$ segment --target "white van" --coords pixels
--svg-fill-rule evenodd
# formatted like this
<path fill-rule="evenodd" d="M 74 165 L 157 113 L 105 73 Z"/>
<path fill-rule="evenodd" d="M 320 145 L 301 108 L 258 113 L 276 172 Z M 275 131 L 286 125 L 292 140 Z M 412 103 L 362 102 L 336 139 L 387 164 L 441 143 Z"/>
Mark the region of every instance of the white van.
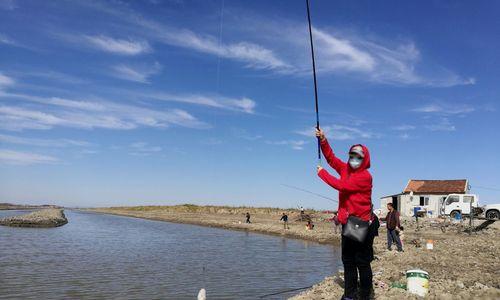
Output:
<path fill-rule="evenodd" d="M 477 195 L 473 194 L 450 194 L 443 200 L 440 206 L 440 210 L 441 214 L 448 215 L 454 219 L 458 213 L 464 215 L 469 215 L 471 210 L 471 206 L 474 207 L 478 207 L 479 200 Z"/>

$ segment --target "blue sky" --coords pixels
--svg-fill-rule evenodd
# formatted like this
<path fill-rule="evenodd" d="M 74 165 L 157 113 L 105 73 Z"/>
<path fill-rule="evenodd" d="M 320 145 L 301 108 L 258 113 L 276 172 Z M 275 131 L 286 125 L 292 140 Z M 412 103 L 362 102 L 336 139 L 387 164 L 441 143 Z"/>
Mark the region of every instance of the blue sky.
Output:
<path fill-rule="evenodd" d="M 331 208 L 336 206 L 329 201 L 282 187 L 283 182 L 336 198 L 336 194 L 316 177 L 316 142 L 311 132 L 315 122 L 310 55 L 304 1 L 180 1 L 29 1 L 1 0 L 0 5 L 0 202 L 94 206 L 189 203 L 264 206 Z M 372 152 L 373 200 L 377 206 L 379 196 L 400 192 L 409 179 L 467 179 L 483 203 L 500 201 L 500 159 L 496 153 L 500 145 L 499 91 L 500 4 L 489 1 L 462 2 L 450 1 L 382 1 L 313 1 L 311 9 L 317 61 L 321 123 L 338 155 L 345 159 L 347 149 L 354 143 L 365 143 Z"/>

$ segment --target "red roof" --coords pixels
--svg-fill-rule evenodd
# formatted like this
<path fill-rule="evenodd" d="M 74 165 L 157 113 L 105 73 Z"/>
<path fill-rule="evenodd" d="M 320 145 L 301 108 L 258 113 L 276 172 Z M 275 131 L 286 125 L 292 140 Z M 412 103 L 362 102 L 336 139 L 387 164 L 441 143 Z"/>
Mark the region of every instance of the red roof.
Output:
<path fill-rule="evenodd" d="M 409 180 L 407 185 L 403 192 L 404 193 L 411 193 L 409 192 L 418 193 L 441 194 L 462 193 L 467 192 L 467 179 L 460 179 L 458 180 Z"/>

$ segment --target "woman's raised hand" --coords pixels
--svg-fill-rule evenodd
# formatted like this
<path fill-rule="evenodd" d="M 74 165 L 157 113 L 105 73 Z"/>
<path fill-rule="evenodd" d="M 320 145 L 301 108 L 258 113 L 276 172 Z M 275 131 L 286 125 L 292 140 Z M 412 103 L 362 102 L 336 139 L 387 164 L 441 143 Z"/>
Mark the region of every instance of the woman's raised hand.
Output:
<path fill-rule="evenodd" d="M 316 137 L 318 137 L 322 142 L 325 138 L 325 135 L 322 129 L 320 128 L 316 128 Z"/>

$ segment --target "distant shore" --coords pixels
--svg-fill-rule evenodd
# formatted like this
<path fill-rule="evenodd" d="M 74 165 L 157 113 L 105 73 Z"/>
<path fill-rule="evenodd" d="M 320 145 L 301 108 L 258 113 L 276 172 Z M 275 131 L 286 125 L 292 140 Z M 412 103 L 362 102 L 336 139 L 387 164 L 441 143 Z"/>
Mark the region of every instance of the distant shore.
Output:
<path fill-rule="evenodd" d="M 7 203 L 0 203 L 0 210 L 27 210 L 40 209 L 57 208 L 59 209 L 63 207 L 61 207 L 54 205 L 26 205 Z"/>
<path fill-rule="evenodd" d="M 381 227 L 379 237 L 375 239 L 374 247 L 376 259 L 372 264 L 374 275 L 374 284 L 376 299 L 420 299 L 403 289 L 390 286 L 406 284 L 405 271 L 412 269 L 422 269 L 430 273 L 429 293 L 426 299 L 500 299 L 500 238 L 500 224 L 495 224 L 485 231 L 469 235 L 461 232 L 460 225 L 449 226 L 444 234 L 439 227 L 430 226 L 436 221 L 427 220 L 421 221 L 422 228 L 417 231 L 413 220 L 405 220 L 404 253 L 386 250 L 386 229 Z M 243 230 L 338 245 L 341 236 L 333 233 L 333 223 L 326 221 L 331 215 L 311 210 L 305 212 L 311 216 L 315 226 L 314 230 L 305 230 L 305 222 L 298 221 L 301 212 L 295 209 L 259 208 L 181 205 L 177 206 L 152 206 L 97 208 L 88 210 L 95 212 L 155 220 L 223 228 L 237 230 Z M 341 274 L 334 274 L 310 289 L 299 294 L 291 299 L 298 300 L 321 299 L 340 299 L 343 292 Z M 289 214 L 289 230 L 283 229 L 283 225 L 279 220 L 283 211 Z M 433 240 L 434 250 L 426 250 L 426 240 Z M 246 224 L 244 215 L 248 211 L 251 215 L 252 224 Z"/>
<path fill-rule="evenodd" d="M 15 227 L 28 227 L 37 228 L 58 227 L 67 224 L 68 222 L 67 218 L 66 218 L 62 209 L 42 209 L 34 212 L 22 215 L 18 215 L 4 218 L 0 219 L 0 225 Z"/>

